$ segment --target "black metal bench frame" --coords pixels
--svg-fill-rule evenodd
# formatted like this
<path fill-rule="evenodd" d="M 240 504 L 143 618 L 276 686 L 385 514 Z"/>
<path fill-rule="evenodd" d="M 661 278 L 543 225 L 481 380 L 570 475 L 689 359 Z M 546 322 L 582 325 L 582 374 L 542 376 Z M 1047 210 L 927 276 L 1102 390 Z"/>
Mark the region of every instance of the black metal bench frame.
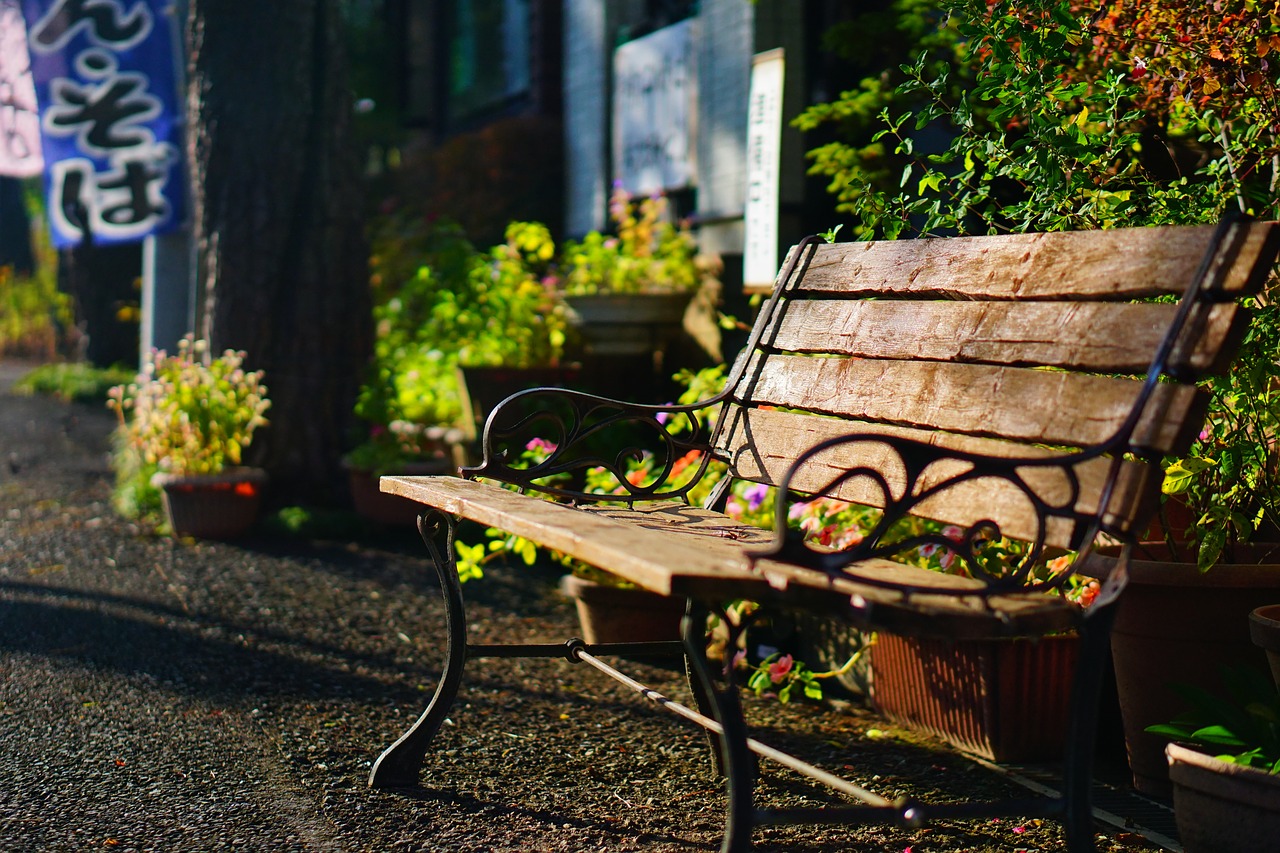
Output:
<path fill-rule="evenodd" d="M 588 663 L 660 705 L 709 730 L 719 745 L 719 763 L 727 779 L 727 818 L 722 850 L 748 850 L 753 826 L 780 823 L 887 823 L 912 828 L 937 820 L 1003 817 L 1053 818 L 1063 822 L 1071 851 L 1092 851 L 1094 832 L 1090 795 L 1097 712 L 1115 607 L 1126 582 L 1126 565 L 1135 529 L 1107 515 L 1123 458 L 1153 460 L 1152 451 L 1133 442 L 1150 397 L 1169 370 L 1170 356 L 1185 330 L 1204 323 L 1211 306 L 1226 300 L 1217 283 L 1238 249 L 1233 219 L 1223 222 L 1180 301 L 1176 316 L 1153 360 L 1132 412 L 1110 439 L 1082 451 L 1045 457 L 1003 458 L 963 452 L 870 432 L 843 435 L 820 442 L 796 460 L 780 485 L 782 495 L 791 495 L 792 472 L 836 447 L 868 442 L 890 449 L 909 486 L 897 498 L 881 470 L 855 467 L 835 473 L 825 487 L 805 489 L 806 493 L 832 493 L 851 477 L 879 480 L 887 500 L 879 526 L 854 547 L 836 552 L 811 549 L 787 524 L 787 501 L 779 500 L 773 546 L 752 548 L 750 562 L 776 561 L 841 580 L 849 566 L 931 544 L 952 549 L 981 585 L 882 583 L 897 596 L 888 606 L 862 600 L 855 623 L 893 631 L 901 617 L 913 619 L 941 596 L 967 599 L 975 607 L 999 611 L 1001 599 L 1055 592 L 1077 571 L 1104 573 L 1101 595 L 1068 626 L 1079 632 L 1082 644 L 1072 697 L 1062 794 L 990 803 L 929 804 L 903 800 L 893 802 L 750 738 L 731 667 L 717 668 L 705 656 L 705 616 L 715 612 L 730 629 L 730 649 L 750 625 L 713 596 L 690 600 L 680 643 L 588 645 L 576 638 L 560 643 L 482 645 L 469 643 L 463 597 L 453 558 L 456 507 L 427 507 L 417 522 L 442 586 L 448 642 L 443 672 L 428 707 L 408 731 L 382 753 L 372 769 L 370 785 L 383 788 L 416 786 L 424 753 L 454 704 L 468 659 L 483 657 L 547 657 Z M 713 456 L 716 434 L 696 430 L 695 412 L 726 401 L 748 365 L 742 359 L 719 396 L 688 406 L 635 405 L 557 388 L 514 394 L 494 410 L 485 427 L 482 464 L 462 472 L 466 478 L 489 478 L 575 506 L 600 501 L 602 496 L 547 479 L 599 465 L 614 472 L 626 495 L 608 497 L 629 504 L 686 499 L 696 477 L 676 488 L 630 484 L 623 471 L 627 454 L 603 455 L 584 449 L 602 432 L 626 424 L 658 435 L 664 474 L 689 450 L 703 450 L 699 478 Z M 977 478 L 997 478 L 1022 490 L 1035 507 L 1041 530 L 1019 562 L 997 576 L 986 574 L 977 558 L 985 542 L 1001 534 L 994 521 L 978 521 L 958 540 L 931 534 L 900 540 L 890 537 L 892 526 L 930 496 Z M 753 800 L 755 753 L 779 762 L 861 803 L 844 808 L 759 810 Z M 1078 507 L 1049 505 L 1025 482 L 1028 470 L 1052 465 L 1078 490 L 1077 464 L 1104 457 L 1113 460 L 1096 514 L 1082 519 Z M 696 711 L 669 700 L 601 660 L 614 654 L 683 654 L 692 677 Z M 1085 529 L 1073 569 L 1043 580 L 1032 576 L 1047 554 L 1044 532 L 1051 520 L 1065 518 Z M 536 426 L 554 437 L 556 450 L 532 468 L 517 461 L 511 449 Z M 811 237 L 794 249 L 762 316 L 772 313 L 817 241 Z M 506 414 L 534 398 L 554 399 L 560 414 L 540 410 L 524 418 Z M 1107 572 L 1091 556 L 1101 534 L 1117 547 L 1118 555 Z M 830 596 L 808 602 L 801 587 L 779 593 L 778 601 L 830 610 Z M 726 476 L 706 502 L 711 510 L 723 510 L 730 478 Z M 957 465 L 961 471 L 940 481 L 921 479 L 941 462 Z M 747 349 L 758 345 L 767 323 L 757 322 Z M 1061 627 L 1062 612 L 1054 610 L 1049 629 Z M 860 574 L 856 582 L 873 587 L 880 582 Z"/>

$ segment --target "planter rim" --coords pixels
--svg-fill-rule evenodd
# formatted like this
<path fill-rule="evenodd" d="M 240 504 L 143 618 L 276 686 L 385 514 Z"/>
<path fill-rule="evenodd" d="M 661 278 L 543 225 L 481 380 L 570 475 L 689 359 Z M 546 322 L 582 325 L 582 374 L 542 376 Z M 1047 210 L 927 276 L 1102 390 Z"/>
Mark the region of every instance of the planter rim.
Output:
<path fill-rule="evenodd" d="M 443 457 L 437 461 L 419 461 L 400 463 L 384 469 L 377 469 L 367 466 L 354 464 L 344 458 L 340 463 L 342 468 L 349 473 L 374 476 L 374 472 L 378 470 L 378 476 L 415 475 L 424 475 L 435 474 L 451 470 L 455 467 L 452 460 Z"/>
<path fill-rule="evenodd" d="M 265 484 L 268 479 L 267 472 L 262 468 L 243 466 L 225 468 L 223 471 L 213 474 L 182 475 L 169 472 L 157 472 L 151 479 L 151 484 L 159 489 L 171 486 L 178 486 L 212 484 L 227 484 L 246 483 Z"/>
<path fill-rule="evenodd" d="M 598 598 L 616 597 L 620 595 L 628 597 L 649 597 L 665 600 L 670 598 L 639 587 L 623 587 L 601 583 L 571 574 L 561 576 L 560 588 L 563 593 L 573 598 Z"/>
<path fill-rule="evenodd" d="M 1270 774 L 1258 769 L 1222 761 L 1211 755 L 1177 743 L 1170 743 L 1165 749 L 1170 768 L 1170 778 L 1174 784 L 1212 796 L 1241 802 L 1259 808 L 1275 810 L 1280 798 L 1280 775 Z"/>
<path fill-rule="evenodd" d="M 1280 629 L 1280 603 L 1260 607 L 1251 612 L 1251 619 L 1261 624 L 1270 628 Z"/>
<path fill-rule="evenodd" d="M 1250 632 L 1251 638 L 1255 644 L 1269 651 L 1280 652 L 1280 604 L 1272 604 L 1256 608 L 1250 614 Z"/>
<path fill-rule="evenodd" d="M 606 291 L 569 295 L 564 296 L 565 301 L 571 304 L 575 302 L 600 304 L 606 302 L 624 303 L 639 299 L 647 301 L 665 300 L 673 303 L 682 301 L 687 302 L 692 300 L 697 290 L 678 291 L 664 290 L 626 292 Z"/>
<path fill-rule="evenodd" d="M 1272 562 L 1248 563 L 1219 563 L 1202 573 L 1194 562 L 1179 560 L 1163 560 L 1129 559 L 1129 585 L 1148 585 L 1194 587 L 1248 587 L 1273 585 L 1280 586 L 1280 552 L 1268 552 Z M 1114 565 L 1116 558 L 1110 555 L 1094 554 L 1091 559 L 1108 568 Z"/>

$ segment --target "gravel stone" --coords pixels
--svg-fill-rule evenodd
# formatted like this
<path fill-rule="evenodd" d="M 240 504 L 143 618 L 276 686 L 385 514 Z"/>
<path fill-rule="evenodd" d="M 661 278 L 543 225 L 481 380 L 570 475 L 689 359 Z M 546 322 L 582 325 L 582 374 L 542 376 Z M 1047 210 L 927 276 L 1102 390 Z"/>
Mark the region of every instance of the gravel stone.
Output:
<path fill-rule="evenodd" d="M 422 710 L 438 677 L 444 641 L 443 610 L 424 549 L 408 532 L 389 531 L 351 541 L 311 541 L 260 536 L 233 543 L 173 541 L 112 514 L 107 441 L 114 417 L 104 409 L 6 393 L 25 365 L 0 362 L 0 779 L 0 851 L 711 851 L 719 848 L 725 800 L 703 736 L 590 668 L 559 660 L 473 661 L 450 719 L 427 757 L 418 790 L 377 791 L 366 787 L 372 761 Z M 747 698 L 757 735 L 884 794 L 964 800 L 1021 791 L 942 745 L 895 730 L 861 707 L 780 704 Z M 787 851 L 1044 851 L 1064 849 L 1055 823 L 1004 821 L 924 829 L 803 827 L 757 829 L 758 849 Z M 473 642 L 558 641 L 578 633 L 572 607 L 558 595 L 553 572 L 522 567 L 496 567 L 466 586 Z M 833 795 L 767 763 L 761 770 L 760 801 L 794 806 L 835 802 Z M 691 702 L 682 675 L 675 667 L 629 662 L 627 671 L 678 701 Z M 1100 850 L 1156 850 L 1130 834 L 1099 830 Z"/>

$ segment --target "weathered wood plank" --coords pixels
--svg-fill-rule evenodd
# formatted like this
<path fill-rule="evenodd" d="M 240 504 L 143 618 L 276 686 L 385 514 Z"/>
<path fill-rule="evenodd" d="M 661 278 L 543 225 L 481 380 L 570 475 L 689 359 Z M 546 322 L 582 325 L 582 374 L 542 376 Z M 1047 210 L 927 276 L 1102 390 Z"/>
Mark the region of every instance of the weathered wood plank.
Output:
<path fill-rule="evenodd" d="M 381 488 L 457 516 L 500 527 L 571 555 L 660 594 L 698 597 L 704 600 L 783 600 L 838 614 L 866 626 L 913 623 L 915 629 L 955 636 L 1000 636 L 1036 629 L 1070 627 L 1075 609 L 1053 596 L 1003 596 L 984 602 L 939 592 L 910 594 L 857 582 L 858 576 L 940 589 L 978 590 L 980 582 L 880 560 L 862 562 L 845 578 L 830 578 L 825 574 L 770 560 L 749 561 L 747 554 L 772 540 L 772 534 L 708 510 L 676 504 L 623 507 L 571 507 L 508 491 L 494 485 L 448 477 L 381 477 Z"/>
<path fill-rule="evenodd" d="M 1142 385 L 1141 381 L 1025 368 L 949 363 L 757 354 L 753 356 L 736 395 L 739 401 L 815 412 L 867 421 L 933 428 L 953 432 L 1083 448 L 1109 439 L 1127 419 Z M 1168 454 L 1184 449 L 1198 432 L 1204 395 L 1191 386 L 1159 384 L 1135 432 L 1135 443 Z"/>
<path fill-rule="evenodd" d="M 1215 233 L 1213 225 L 1193 227 L 1177 226 L 1088 231 L 827 244 L 817 246 L 804 272 L 803 289 L 858 295 L 943 295 L 960 298 L 1040 300 L 1118 298 L 1128 299 L 1161 294 L 1182 294 Z M 1226 291 L 1235 294 L 1257 291 L 1266 276 L 1278 235 L 1275 223 L 1263 222 L 1239 226 L 1248 229 L 1243 248 L 1224 281 Z"/>
<path fill-rule="evenodd" d="M 869 424 L 782 411 L 735 408 L 727 411 L 725 429 L 717 436 L 717 449 L 730 463 L 734 476 L 777 486 L 799 454 L 823 441 L 860 432 L 916 441 L 926 445 L 1002 458 L 1051 458 L 1062 455 L 1047 448 L 935 431 Z M 1005 535 L 1032 541 L 1040 531 L 1037 513 L 1023 492 L 1008 482 L 989 478 L 956 487 L 919 506 L 916 514 L 965 527 L 982 520 L 997 519 Z M 791 488 L 809 493 L 825 490 L 836 473 L 863 465 L 883 473 L 895 498 L 905 493 L 905 473 L 886 445 L 874 441 L 835 448 L 798 471 Z M 1098 457 L 1075 466 L 1079 492 L 1060 470 L 1026 467 L 1018 470 L 1034 493 L 1050 506 L 1073 507 L 1081 514 L 1096 513 L 1111 461 Z M 1162 473 L 1157 466 L 1128 460 L 1122 466 L 1108 521 L 1126 531 L 1134 520 L 1143 525 L 1157 507 Z M 868 506 L 883 507 L 886 499 L 881 488 L 865 477 L 842 482 L 829 496 Z M 1069 519 L 1050 519 L 1046 532 L 1046 544 L 1071 549 L 1079 547 L 1078 539 L 1087 531 Z M 922 479 L 926 489 L 936 483 L 944 471 L 939 468 Z"/>
<path fill-rule="evenodd" d="M 1175 305 L 1148 303 L 1018 302 L 966 302 L 947 300 L 795 300 L 788 301 L 775 325 L 764 334 L 764 343 L 780 350 L 803 353 L 835 353 L 859 357 L 1045 366 L 1113 373 L 1145 373 L 1177 309 Z M 1227 358 L 1242 334 L 1248 318 L 1234 303 L 1214 306 L 1189 363 L 1174 365 L 1201 374 L 1222 369 Z"/>

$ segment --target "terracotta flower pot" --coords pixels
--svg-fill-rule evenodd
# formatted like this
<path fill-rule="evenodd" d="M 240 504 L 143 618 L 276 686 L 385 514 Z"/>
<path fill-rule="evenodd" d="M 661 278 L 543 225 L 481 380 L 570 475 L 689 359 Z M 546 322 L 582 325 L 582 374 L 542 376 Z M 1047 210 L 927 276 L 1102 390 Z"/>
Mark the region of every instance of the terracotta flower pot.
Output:
<path fill-rule="evenodd" d="M 1280 689 L 1280 604 L 1272 604 L 1253 610 L 1250 615 L 1250 634 L 1254 643 L 1265 651 L 1275 683 Z"/>
<path fill-rule="evenodd" d="M 877 711 L 898 724 L 936 736 L 964 750 L 997 762 L 1056 760 L 1062 758 L 1072 679 L 1080 645 L 1075 635 L 992 640 L 944 641 L 907 638 L 881 633 L 871 648 L 872 698 Z"/>
<path fill-rule="evenodd" d="M 239 467 L 208 475 L 180 475 L 159 472 L 152 479 L 152 484 L 161 490 L 166 516 L 175 535 L 207 539 L 232 539 L 246 534 L 257 520 L 263 491 L 267 481 L 266 472 L 258 468 Z"/>
<path fill-rule="evenodd" d="M 1280 849 L 1280 777 L 1256 769 L 1222 761 L 1178 744 L 1169 744 L 1166 751 L 1173 791 L 1175 818 L 1185 853 L 1255 853 Z"/>
<path fill-rule="evenodd" d="M 1186 702 L 1172 689 L 1172 684 L 1189 684 L 1213 691 L 1218 688 L 1223 665 L 1263 666 L 1263 653 L 1250 641 L 1248 615 L 1256 608 L 1280 600 L 1280 564 L 1220 564 L 1201 574 L 1193 562 L 1135 560 L 1130 563 L 1130 582 L 1121 596 L 1112 635 L 1112 649 L 1127 750 L 1136 789 L 1164 798 L 1171 794 L 1164 738 L 1144 731 L 1148 726 L 1164 723 L 1186 710 Z"/>
<path fill-rule="evenodd" d="M 679 640 L 681 636 L 680 625 L 685 609 L 684 599 L 662 596 L 642 589 L 615 587 L 566 574 L 561 580 L 561 590 L 575 601 L 585 643 L 592 644 L 632 642 L 653 642 Z"/>
<path fill-rule="evenodd" d="M 397 495 L 380 492 L 379 477 L 366 469 L 348 466 L 348 482 L 354 510 L 363 518 L 378 525 L 413 530 L 416 523 L 417 516 L 422 507 L 416 502 Z M 394 473 L 408 475 L 434 475 L 450 473 L 454 467 L 451 459 L 442 459 L 437 462 L 425 463 L 411 463 L 400 467 Z"/>

